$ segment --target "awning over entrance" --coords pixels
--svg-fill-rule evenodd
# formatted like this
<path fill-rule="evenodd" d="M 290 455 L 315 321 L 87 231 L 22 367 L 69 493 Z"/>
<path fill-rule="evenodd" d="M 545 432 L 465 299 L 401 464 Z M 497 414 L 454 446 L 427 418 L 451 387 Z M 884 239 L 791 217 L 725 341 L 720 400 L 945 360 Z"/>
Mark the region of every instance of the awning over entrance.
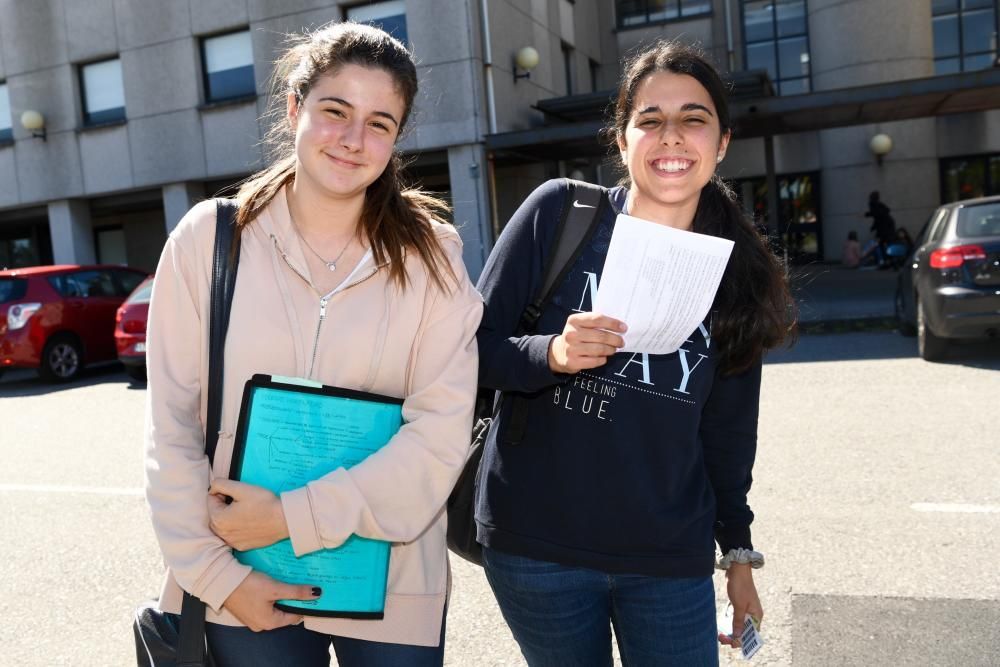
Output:
<path fill-rule="evenodd" d="M 780 97 L 766 97 L 766 86 L 738 86 L 731 97 L 731 110 L 736 128 L 736 138 L 751 138 L 848 126 L 981 111 L 1000 108 L 1000 67 L 987 70 Z M 500 158 L 510 162 L 562 159 L 603 154 L 607 150 L 598 137 L 604 125 L 605 112 L 611 104 L 613 92 L 600 92 L 540 101 L 536 107 L 554 122 L 536 128 L 489 135 L 485 138 L 486 148 Z M 747 92 L 756 90 L 758 96 L 747 99 Z"/>

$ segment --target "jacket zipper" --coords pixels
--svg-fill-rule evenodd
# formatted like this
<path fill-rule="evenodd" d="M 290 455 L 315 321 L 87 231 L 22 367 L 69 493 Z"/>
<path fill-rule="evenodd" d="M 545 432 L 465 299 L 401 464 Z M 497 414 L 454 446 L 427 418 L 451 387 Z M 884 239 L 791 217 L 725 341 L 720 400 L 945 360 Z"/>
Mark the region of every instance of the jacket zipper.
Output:
<path fill-rule="evenodd" d="M 326 316 L 327 305 L 330 299 L 338 290 L 335 290 L 320 298 L 320 309 L 319 318 L 314 339 L 314 343 L 307 379 L 314 379 L 313 376 L 314 367 L 318 350 L 318 345 L 322 326 Z M 339 291 L 342 292 L 367 280 L 378 272 L 376 266 L 370 273 L 358 280 L 342 288 Z"/>
<path fill-rule="evenodd" d="M 315 362 L 318 351 L 318 347 L 319 339 L 323 323 L 326 317 L 326 309 L 330 299 L 338 291 L 336 289 L 320 298 L 320 308 L 319 319 L 316 330 L 309 368 L 307 375 L 307 379 L 313 379 L 313 374 Z M 288 258 L 286 253 L 278 246 L 276 238 L 272 234 L 272 240 L 281 255 L 283 259 L 292 271 L 311 287 L 313 287 L 311 281 L 306 278 Z M 342 292 L 361 283 L 366 281 L 377 273 L 379 267 L 373 267 L 369 273 L 339 290 Z"/>

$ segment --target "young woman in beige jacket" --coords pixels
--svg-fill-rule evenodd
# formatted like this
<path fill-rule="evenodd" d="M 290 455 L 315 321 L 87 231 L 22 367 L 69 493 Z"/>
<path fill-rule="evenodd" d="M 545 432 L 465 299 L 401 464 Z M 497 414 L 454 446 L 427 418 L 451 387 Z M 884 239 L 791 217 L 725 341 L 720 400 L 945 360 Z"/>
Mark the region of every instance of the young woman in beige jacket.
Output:
<path fill-rule="evenodd" d="M 207 636 L 213 656 L 219 665 L 328 665 L 331 642 L 341 665 L 442 665 L 445 610 L 449 584 L 443 505 L 467 457 L 477 374 L 476 330 L 482 314 L 481 300 L 466 276 L 457 231 L 433 218 L 444 206 L 432 197 L 400 186 L 395 145 L 409 115 L 417 87 L 416 70 L 406 47 L 378 29 L 352 24 L 336 24 L 301 38 L 279 61 L 275 79 L 283 117 L 277 128 L 281 152 L 273 165 L 245 182 L 237 196 L 241 255 L 226 346 L 222 427 L 212 470 L 204 451 L 208 357 L 209 292 L 216 209 L 212 201 L 197 204 L 170 235 L 157 270 L 149 321 L 146 487 L 154 527 L 169 572 L 159 601 L 164 611 L 179 612 L 183 588 L 207 603 Z M 255 373 L 303 377 L 336 386 L 402 398 L 404 425 L 385 447 L 350 469 L 340 469 L 279 497 L 262 488 L 227 480 L 243 384 Z M 384 620 L 300 617 L 274 608 L 275 599 L 315 599 L 311 581 L 279 582 L 238 562 L 232 553 L 289 539 L 297 556 L 341 545 L 351 534 L 392 542 Z"/>

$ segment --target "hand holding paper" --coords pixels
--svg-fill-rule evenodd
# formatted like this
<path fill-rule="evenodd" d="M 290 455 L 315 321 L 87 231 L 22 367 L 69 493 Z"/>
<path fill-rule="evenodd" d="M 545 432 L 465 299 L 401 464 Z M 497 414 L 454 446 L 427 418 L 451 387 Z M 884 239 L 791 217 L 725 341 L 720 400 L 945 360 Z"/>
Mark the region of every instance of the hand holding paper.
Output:
<path fill-rule="evenodd" d="M 624 344 L 622 337 L 617 332 L 624 333 L 627 328 L 623 322 L 595 313 L 576 313 L 569 317 L 562 333 L 554 339 L 550 345 L 548 359 L 551 370 L 561 373 L 574 374 L 582 370 L 599 367 Z"/>
<path fill-rule="evenodd" d="M 710 309 L 733 247 L 733 241 L 681 230 L 621 214 L 617 218 L 599 287 L 593 306 L 594 310 L 626 322 L 629 330 L 624 337 L 624 351 L 666 354 L 675 352 L 704 320 Z"/>

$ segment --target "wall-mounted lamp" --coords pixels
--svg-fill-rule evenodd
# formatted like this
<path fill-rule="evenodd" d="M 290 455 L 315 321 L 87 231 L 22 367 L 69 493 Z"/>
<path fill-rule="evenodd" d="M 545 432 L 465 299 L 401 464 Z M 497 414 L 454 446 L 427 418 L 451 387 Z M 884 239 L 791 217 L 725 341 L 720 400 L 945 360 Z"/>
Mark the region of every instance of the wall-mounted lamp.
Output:
<path fill-rule="evenodd" d="M 537 50 L 530 46 L 526 46 L 517 51 L 514 57 L 513 71 L 515 85 L 518 79 L 525 78 L 530 78 L 530 71 L 538 65 L 540 58 Z M 523 70 L 523 73 L 518 73 L 519 69 Z"/>
<path fill-rule="evenodd" d="M 31 136 L 35 138 L 42 138 L 44 142 L 46 138 L 45 119 L 42 113 L 34 110 L 26 110 L 21 115 L 20 120 L 23 128 L 31 132 Z"/>
<path fill-rule="evenodd" d="M 869 148 L 876 158 L 877 164 L 881 166 L 883 158 L 886 155 L 893 149 L 893 143 L 891 137 L 883 133 L 879 133 L 872 137 L 869 143 Z"/>

